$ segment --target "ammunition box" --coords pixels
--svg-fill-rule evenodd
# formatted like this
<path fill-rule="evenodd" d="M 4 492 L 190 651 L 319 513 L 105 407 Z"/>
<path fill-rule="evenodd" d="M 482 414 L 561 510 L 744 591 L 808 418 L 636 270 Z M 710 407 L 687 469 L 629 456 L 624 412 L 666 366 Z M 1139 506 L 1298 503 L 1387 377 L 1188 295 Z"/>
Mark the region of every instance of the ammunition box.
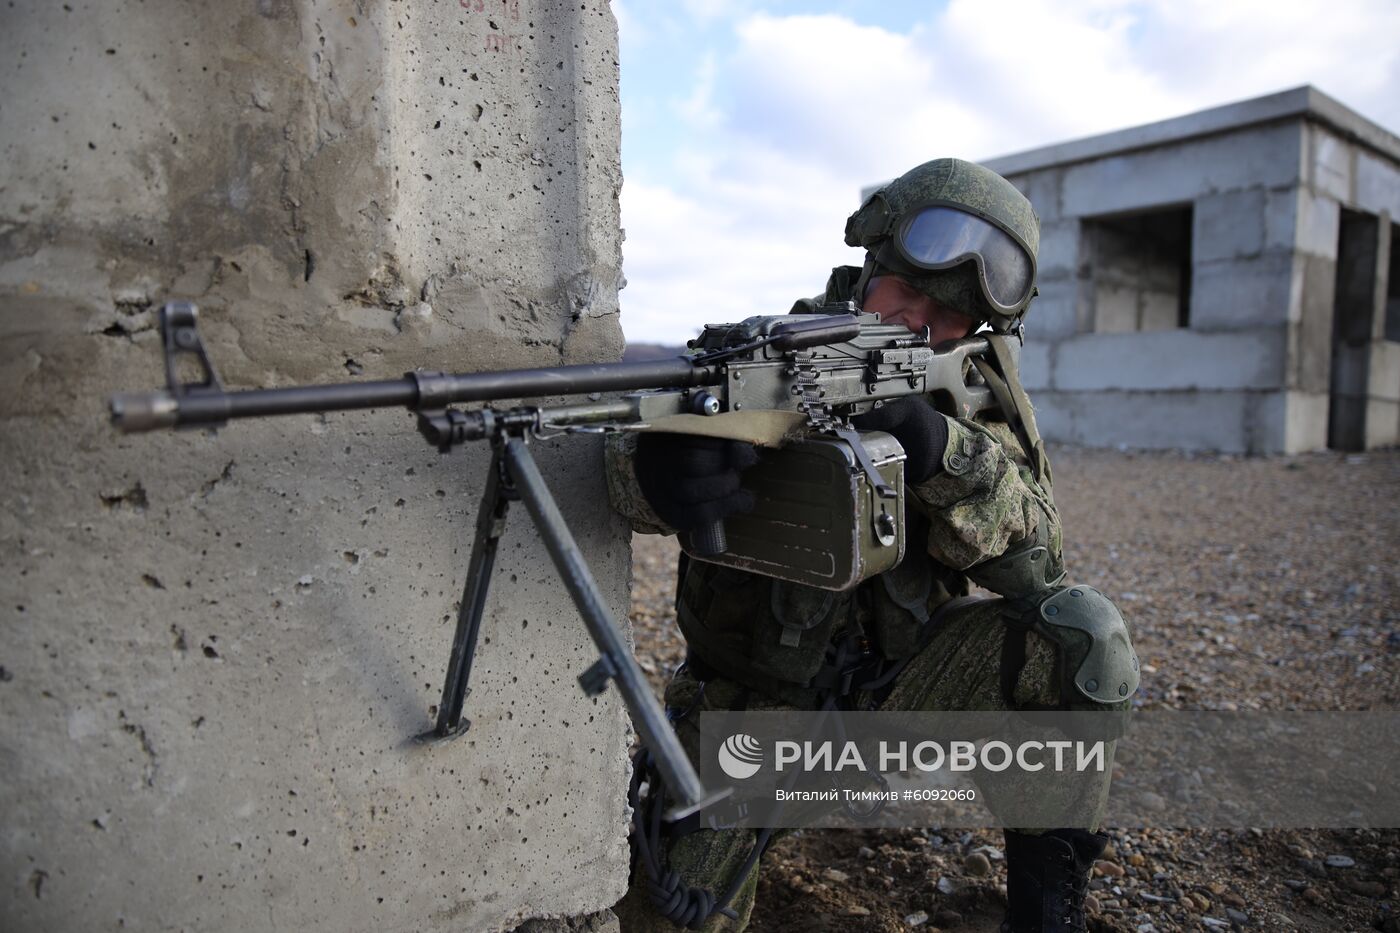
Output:
<path fill-rule="evenodd" d="M 867 453 L 885 481 L 896 490 L 894 498 L 882 497 L 871 485 L 849 445 L 840 438 L 805 438 L 778 449 L 760 449 L 760 462 L 744 472 L 744 487 L 754 493 L 756 504 L 752 512 L 730 516 L 723 521 L 729 548 L 719 555 L 701 558 L 687 550 L 693 558 L 827 590 L 845 590 L 900 563 L 905 547 L 903 449 L 892 436 L 882 431 L 861 434 Z"/>

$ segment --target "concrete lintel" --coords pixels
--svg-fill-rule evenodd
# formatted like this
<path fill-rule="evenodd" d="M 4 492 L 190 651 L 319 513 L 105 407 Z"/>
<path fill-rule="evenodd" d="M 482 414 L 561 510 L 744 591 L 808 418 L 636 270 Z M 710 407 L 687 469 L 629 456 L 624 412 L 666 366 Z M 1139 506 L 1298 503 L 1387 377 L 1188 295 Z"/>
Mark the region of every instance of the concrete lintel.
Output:
<path fill-rule="evenodd" d="M 1388 213 L 1393 221 L 1400 216 L 1400 165 L 1373 156 L 1365 152 L 1358 152 L 1356 160 L 1354 198 L 1351 206 L 1373 214 Z"/>
<path fill-rule="evenodd" d="M 1277 195 L 1280 223 L 1271 232 L 1270 245 L 1279 248 L 1293 247 L 1297 251 L 1333 261 L 1337 258 L 1340 215 L 1340 203 L 1329 195 L 1312 193 L 1303 187 L 1295 191 Z M 1284 205 L 1289 201 L 1295 212 L 1292 244 L 1283 241 L 1288 234 Z"/>
<path fill-rule="evenodd" d="M 1192 261 L 1200 263 L 1216 260 L 1246 258 L 1258 255 L 1263 251 L 1266 241 L 1266 204 L 1268 193 L 1264 189 L 1256 187 L 1202 196 L 1196 200 L 1193 221 Z"/>
<path fill-rule="evenodd" d="M 1355 148 L 1325 126 L 1313 124 L 1307 132 L 1308 164 L 1308 180 L 1314 191 L 1341 201 L 1351 202 L 1353 196 Z"/>
<path fill-rule="evenodd" d="M 1303 178 L 1303 131 L 1299 123 L 1276 122 L 1250 131 L 1184 141 L 1180 144 L 1111 155 L 1066 166 L 1061 173 L 1060 206 L 1066 216 L 1099 216 L 1126 214 L 1187 205 L 1210 193 L 1257 188 L 1285 188 L 1300 184 Z"/>
<path fill-rule="evenodd" d="M 1249 258 L 1194 264 L 1193 271 L 1190 317 L 1192 328 L 1199 331 L 1235 330 L 1282 323 L 1297 318 L 1298 313 L 1294 306 L 1295 282 L 1298 260 L 1290 253 L 1273 251 Z"/>
<path fill-rule="evenodd" d="M 982 163 L 1003 175 L 1014 175 L 1069 163 L 1085 161 L 1145 148 L 1156 147 L 1294 117 L 1310 119 L 1333 128 L 1345 137 L 1368 147 L 1396 162 L 1400 162 L 1400 138 L 1312 86 L 1305 85 L 1272 94 L 1215 107 L 1170 119 L 993 158 Z"/>

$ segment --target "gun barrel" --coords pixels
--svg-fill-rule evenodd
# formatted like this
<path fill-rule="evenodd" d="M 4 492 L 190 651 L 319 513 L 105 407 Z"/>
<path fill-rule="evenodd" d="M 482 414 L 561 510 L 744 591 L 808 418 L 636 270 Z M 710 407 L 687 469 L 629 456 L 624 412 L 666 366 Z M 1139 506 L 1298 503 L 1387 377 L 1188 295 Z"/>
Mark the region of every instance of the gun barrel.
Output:
<path fill-rule="evenodd" d="M 171 391 L 114 395 L 109 404 L 113 425 L 127 433 L 182 426 L 219 425 L 231 419 L 384 407 L 439 408 L 448 404 L 656 388 L 678 388 L 716 384 L 722 377 L 717 367 L 698 366 L 682 356 L 671 359 L 609 364 L 580 364 L 561 367 L 458 374 L 410 373 L 398 380 L 327 384 L 227 392 L 214 388 L 190 387 L 178 393 Z"/>

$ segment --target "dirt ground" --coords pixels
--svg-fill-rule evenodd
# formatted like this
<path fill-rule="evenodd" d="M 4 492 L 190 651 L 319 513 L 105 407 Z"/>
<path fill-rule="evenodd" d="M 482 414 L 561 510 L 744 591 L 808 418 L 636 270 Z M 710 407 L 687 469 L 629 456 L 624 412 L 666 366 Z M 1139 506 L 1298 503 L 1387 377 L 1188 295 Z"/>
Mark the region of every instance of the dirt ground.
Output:
<path fill-rule="evenodd" d="M 1133 624 L 1142 667 L 1141 705 L 1183 709 L 1342 710 L 1396 709 L 1400 692 L 1400 451 L 1259 458 L 1058 448 L 1052 451 L 1070 577 L 1107 592 Z M 1241 928 L 1323 931 L 1380 929 L 1400 933 L 1400 831 L 1113 831 L 1113 844 L 1095 870 L 1089 906 L 1092 930 L 1160 931 Z M 805 831 L 779 841 L 764 858 L 753 931 L 995 931 L 1006 899 L 1000 832 L 943 834 L 932 826 L 923 830 Z M 635 537 L 633 618 L 639 659 L 658 690 L 684 653 L 672 609 L 676 547 L 673 538 Z"/>

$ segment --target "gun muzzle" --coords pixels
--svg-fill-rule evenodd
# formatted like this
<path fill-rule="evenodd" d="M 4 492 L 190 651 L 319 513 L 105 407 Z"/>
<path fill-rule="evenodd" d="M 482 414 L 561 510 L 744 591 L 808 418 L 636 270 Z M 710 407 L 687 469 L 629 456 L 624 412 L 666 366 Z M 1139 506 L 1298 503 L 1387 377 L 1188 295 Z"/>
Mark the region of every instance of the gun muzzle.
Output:
<path fill-rule="evenodd" d="M 112 424 L 124 433 L 135 433 L 173 427 L 177 424 L 178 401 L 170 392 L 151 392 L 147 393 L 121 393 L 112 396 L 108 402 Z"/>

